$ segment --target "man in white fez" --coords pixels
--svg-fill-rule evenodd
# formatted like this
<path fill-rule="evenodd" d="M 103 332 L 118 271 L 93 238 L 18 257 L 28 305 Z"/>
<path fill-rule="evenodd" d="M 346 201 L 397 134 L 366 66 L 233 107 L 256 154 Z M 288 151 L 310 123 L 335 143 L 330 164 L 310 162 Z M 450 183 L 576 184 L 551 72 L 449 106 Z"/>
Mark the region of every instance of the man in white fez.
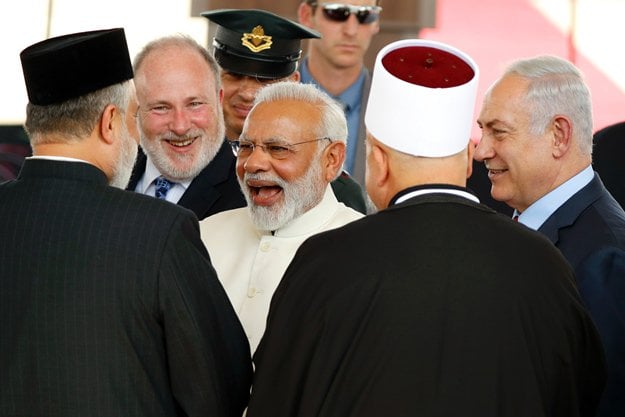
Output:
<path fill-rule="evenodd" d="M 132 81 L 133 73 L 123 28 L 70 34 L 45 40 L 22 50 L 21 59 L 29 100 L 25 125 L 35 156 L 26 160 L 17 179 L 0 185 L 0 376 L 0 416 L 173 416 L 240 416 L 248 400 L 251 375 L 250 350 L 240 324 L 217 278 L 199 234 L 198 222 L 192 212 L 156 199 L 118 189 L 126 183 L 138 148 L 134 117 L 137 106 Z"/>
<path fill-rule="evenodd" d="M 377 56 L 365 122 L 367 126 L 367 190 L 381 211 L 337 229 L 319 234 L 303 243 L 289 266 L 272 301 L 265 335 L 254 357 L 256 370 L 248 416 L 317 416 L 321 417 L 368 416 L 593 416 L 605 382 L 602 347 L 592 321 L 581 304 L 571 268 L 548 240 L 479 203 L 464 185 L 470 172 L 472 147 L 469 142 L 478 77 L 478 66 L 465 54 L 448 45 L 424 40 L 404 40 L 387 45 Z"/>

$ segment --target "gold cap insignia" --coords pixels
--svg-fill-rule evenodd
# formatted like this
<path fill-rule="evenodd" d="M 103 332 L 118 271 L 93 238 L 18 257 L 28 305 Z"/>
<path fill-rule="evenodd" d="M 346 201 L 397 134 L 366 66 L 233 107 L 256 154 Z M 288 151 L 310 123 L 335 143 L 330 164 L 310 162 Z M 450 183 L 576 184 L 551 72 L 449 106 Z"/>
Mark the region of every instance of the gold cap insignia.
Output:
<path fill-rule="evenodd" d="M 272 44 L 272 37 L 265 35 L 263 27 L 259 25 L 253 28 L 252 33 L 244 33 L 241 39 L 243 45 L 245 46 L 253 52 L 259 52 L 266 49 L 270 49 Z"/>

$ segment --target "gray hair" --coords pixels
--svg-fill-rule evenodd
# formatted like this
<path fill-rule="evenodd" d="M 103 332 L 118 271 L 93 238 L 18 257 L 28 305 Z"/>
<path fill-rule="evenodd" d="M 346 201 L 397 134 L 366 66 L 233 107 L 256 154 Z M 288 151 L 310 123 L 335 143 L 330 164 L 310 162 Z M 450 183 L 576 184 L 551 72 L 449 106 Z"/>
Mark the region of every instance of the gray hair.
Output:
<path fill-rule="evenodd" d="M 220 67 L 208 50 L 188 35 L 180 34 L 163 37 L 153 40 L 146 44 L 135 57 L 133 61 L 133 68 L 136 74 L 139 70 L 145 59 L 150 53 L 156 50 L 170 47 L 187 48 L 196 51 L 207 63 L 213 75 L 216 93 L 221 89 Z"/>
<path fill-rule="evenodd" d="M 313 84 L 307 84 L 290 81 L 284 81 L 266 85 L 258 92 L 255 98 L 254 105 L 265 102 L 269 102 L 289 100 L 298 101 L 311 104 L 318 107 L 321 113 L 321 122 L 315 134 L 317 138 L 329 138 L 333 141 L 338 141 L 343 143 L 347 143 L 347 124 L 345 115 L 341 106 L 332 98 Z M 321 143 L 319 146 L 326 146 Z"/>
<path fill-rule="evenodd" d="M 130 99 L 134 97 L 134 91 L 131 87 L 133 82 L 129 80 L 122 83 L 115 84 L 85 95 L 62 102 L 44 106 L 27 103 L 25 128 L 29 135 L 31 145 L 39 145 L 52 142 L 46 135 L 54 134 L 58 136 L 54 140 L 61 136 L 69 142 L 79 140 L 90 135 L 94 127 L 99 121 L 106 106 L 113 104 L 124 114 L 128 107 Z"/>
<path fill-rule="evenodd" d="M 518 75 L 530 81 L 525 100 L 534 109 L 531 119 L 531 130 L 533 134 L 542 134 L 553 117 L 560 114 L 569 117 L 573 123 L 573 137 L 577 140 L 580 150 L 586 154 L 592 154 L 592 144 L 593 128 L 591 96 L 589 91 L 578 68 L 566 60 L 553 56 L 544 55 L 532 58 L 514 61 L 506 70 L 503 76 L 512 75 Z"/>

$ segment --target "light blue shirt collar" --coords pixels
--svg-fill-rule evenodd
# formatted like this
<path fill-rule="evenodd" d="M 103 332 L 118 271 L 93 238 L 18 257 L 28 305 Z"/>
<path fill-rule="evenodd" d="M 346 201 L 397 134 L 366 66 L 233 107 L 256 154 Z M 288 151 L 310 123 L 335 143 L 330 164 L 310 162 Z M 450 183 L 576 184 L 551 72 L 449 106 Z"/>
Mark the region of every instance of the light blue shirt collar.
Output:
<path fill-rule="evenodd" d="M 146 195 L 155 196 L 155 186 L 154 182 L 161 174 L 149 157 L 147 157 L 146 168 L 144 174 L 135 187 L 135 191 Z M 173 203 L 177 203 L 190 185 L 192 179 L 180 182 L 176 182 L 169 191 L 165 199 Z"/>
<path fill-rule="evenodd" d="M 361 105 L 361 101 L 367 70 L 363 67 L 357 80 L 338 96 L 333 96 L 344 108 L 348 126 L 348 135 L 345 168 L 348 172 L 353 172 L 356 156 L 356 150 L 359 133 Z M 312 76 L 308 68 L 306 57 L 302 61 L 299 69 L 302 83 L 311 83 L 317 85 L 322 91 L 327 92 Z"/>
<path fill-rule="evenodd" d="M 575 194 L 593 180 L 594 172 L 591 165 L 559 186 L 535 202 L 520 214 L 515 210 L 514 215 L 519 215 L 518 220 L 521 223 L 535 230 L 539 229 L 544 222 L 561 206 Z"/>

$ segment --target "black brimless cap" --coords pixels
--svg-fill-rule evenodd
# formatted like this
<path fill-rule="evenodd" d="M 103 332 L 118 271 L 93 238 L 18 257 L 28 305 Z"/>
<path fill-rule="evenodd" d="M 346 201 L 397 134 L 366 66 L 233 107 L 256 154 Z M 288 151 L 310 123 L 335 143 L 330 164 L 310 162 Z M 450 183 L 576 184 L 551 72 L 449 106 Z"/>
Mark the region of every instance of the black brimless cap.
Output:
<path fill-rule="evenodd" d="M 20 55 L 29 101 L 36 105 L 47 105 L 63 102 L 133 78 L 133 72 L 124 30 L 119 28 L 70 34 L 52 38 L 33 44 L 22 51 Z"/>

